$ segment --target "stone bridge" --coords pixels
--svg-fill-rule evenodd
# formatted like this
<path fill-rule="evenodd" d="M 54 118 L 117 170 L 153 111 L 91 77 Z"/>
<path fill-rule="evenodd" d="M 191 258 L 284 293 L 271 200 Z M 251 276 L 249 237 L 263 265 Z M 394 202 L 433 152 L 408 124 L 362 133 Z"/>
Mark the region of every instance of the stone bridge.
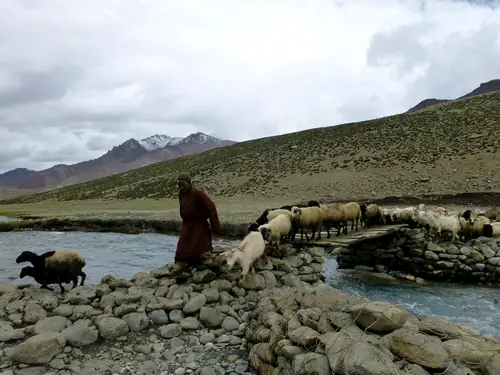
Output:
<path fill-rule="evenodd" d="M 430 235 L 425 229 L 417 228 L 410 228 L 406 225 L 386 225 L 352 232 L 337 237 L 335 232 L 330 239 L 326 239 L 326 233 L 322 233 L 322 239 L 314 241 L 300 241 L 300 235 L 292 243 L 294 247 L 323 247 L 326 254 L 331 254 L 336 257 L 339 269 L 351 269 L 356 268 L 369 271 L 382 272 L 391 271 L 422 278 L 427 280 L 452 281 L 491 284 L 500 284 L 500 237 L 495 238 L 479 237 L 466 242 L 458 242 L 453 243 L 447 238 Z"/>
<path fill-rule="evenodd" d="M 289 242 L 302 244 L 306 246 L 319 246 L 327 248 L 342 246 L 347 247 L 367 241 L 369 241 L 377 238 L 389 236 L 397 232 L 407 225 L 401 224 L 396 225 L 392 225 L 378 226 L 365 229 L 361 229 L 357 231 L 351 231 L 346 235 L 337 236 L 335 231 L 331 232 L 331 238 L 326 238 L 328 234 L 324 231 L 321 232 L 321 240 L 304 241 L 300 241 L 300 234 L 297 235 L 295 241 L 287 241 Z"/>

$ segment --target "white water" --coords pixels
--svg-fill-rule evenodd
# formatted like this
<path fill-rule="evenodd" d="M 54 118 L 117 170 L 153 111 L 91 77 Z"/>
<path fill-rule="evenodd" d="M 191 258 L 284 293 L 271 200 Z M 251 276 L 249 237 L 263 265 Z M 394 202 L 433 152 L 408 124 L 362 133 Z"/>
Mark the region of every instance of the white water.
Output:
<path fill-rule="evenodd" d="M 111 233 L 69 232 L 44 232 L 32 231 L 0 233 L 0 281 L 9 281 L 17 284 L 35 281 L 28 279 L 17 279 L 22 265 L 14 263 L 16 258 L 23 250 L 30 250 L 38 253 L 58 249 L 69 249 L 79 251 L 87 259 L 86 274 L 88 283 L 99 283 L 104 274 L 112 274 L 128 279 L 137 272 L 150 270 L 173 262 L 178 237 L 158 234 L 144 234 L 134 235 Z M 325 258 L 326 281 L 333 286 L 345 291 L 372 299 L 385 300 L 404 306 L 409 310 L 421 315 L 444 317 L 458 323 L 472 326 L 482 333 L 500 338 L 500 306 L 495 300 L 500 300 L 498 289 L 476 286 L 465 286 L 457 284 L 440 283 L 429 285 L 367 285 L 342 276 L 336 267 L 336 261 L 332 258 Z M 226 241 L 214 242 L 214 246 L 231 243 Z"/>

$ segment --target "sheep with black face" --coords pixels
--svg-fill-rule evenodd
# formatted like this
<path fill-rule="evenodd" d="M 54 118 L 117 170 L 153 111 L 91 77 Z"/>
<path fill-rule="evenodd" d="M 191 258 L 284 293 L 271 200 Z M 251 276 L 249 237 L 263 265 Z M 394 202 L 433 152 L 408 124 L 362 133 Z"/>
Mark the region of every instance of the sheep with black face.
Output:
<path fill-rule="evenodd" d="M 49 284 L 58 284 L 61 290 L 61 294 L 65 292 L 62 283 L 69 283 L 73 280 L 69 273 L 59 273 L 47 272 L 47 269 L 43 269 L 37 268 L 30 266 L 26 266 L 21 269 L 19 277 L 21 279 L 27 276 L 32 277 L 37 283 L 41 284 L 41 288 L 47 289 L 52 291 L 53 289 L 47 286 Z"/>
<path fill-rule="evenodd" d="M 30 251 L 23 251 L 16 260 L 16 263 L 31 262 L 36 271 L 37 276 L 42 282 L 42 287 L 47 288 L 47 277 L 51 280 L 68 280 L 73 281 L 73 287 L 76 287 L 78 283 L 78 276 L 81 277 L 80 285 L 84 285 L 86 275 L 82 270 L 86 263 L 85 259 L 77 252 L 65 250 L 60 250 L 56 251 L 50 251 L 40 255 L 38 255 Z M 60 282 L 61 293 L 64 293 L 64 289 Z"/>

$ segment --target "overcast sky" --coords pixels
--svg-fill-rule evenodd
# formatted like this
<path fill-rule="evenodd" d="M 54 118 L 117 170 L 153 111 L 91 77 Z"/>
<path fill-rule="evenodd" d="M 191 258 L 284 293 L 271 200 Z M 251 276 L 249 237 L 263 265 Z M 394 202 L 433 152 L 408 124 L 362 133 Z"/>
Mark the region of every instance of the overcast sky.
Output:
<path fill-rule="evenodd" d="M 137 0 L 106 1 L 94 0 L 0 0 L 0 173 L 18 167 L 41 169 L 60 163 L 73 163 L 97 157 L 131 137 L 138 139 L 157 133 L 183 137 L 198 130 L 221 138 L 238 141 L 305 129 L 368 119 L 403 112 L 427 97 L 450 98 L 461 96 L 486 81 L 500 77 L 500 1 L 482 1 L 485 5 L 466 1 L 412 0 Z"/>

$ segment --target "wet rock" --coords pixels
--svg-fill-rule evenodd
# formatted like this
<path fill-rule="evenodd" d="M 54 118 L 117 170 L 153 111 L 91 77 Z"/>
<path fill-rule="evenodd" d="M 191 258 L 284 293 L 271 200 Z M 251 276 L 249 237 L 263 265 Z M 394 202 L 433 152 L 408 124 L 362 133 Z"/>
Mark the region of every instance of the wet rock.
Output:
<path fill-rule="evenodd" d="M 169 318 L 172 322 L 179 323 L 185 317 L 183 312 L 180 310 L 173 310 L 169 312 Z"/>
<path fill-rule="evenodd" d="M 209 270 L 202 270 L 193 273 L 192 278 L 193 283 L 199 284 L 204 283 L 208 283 L 216 279 L 216 274 Z"/>
<path fill-rule="evenodd" d="M 226 330 L 227 332 L 231 332 L 238 329 L 240 324 L 234 317 L 229 316 L 225 318 L 224 319 L 222 323 L 222 328 Z"/>
<path fill-rule="evenodd" d="M 388 302 L 376 301 L 360 305 L 356 305 L 351 308 L 351 314 L 354 321 L 363 328 L 379 333 L 389 333 L 403 326 L 407 321 L 409 314 L 406 310 Z"/>
<path fill-rule="evenodd" d="M 128 325 L 130 331 L 133 332 L 137 332 L 141 331 L 145 329 L 149 326 L 149 319 L 146 315 L 145 313 L 130 313 L 122 317 L 122 318 Z"/>
<path fill-rule="evenodd" d="M 261 290 L 266 288 L 265 278 L 261 275 L 256 273 L 248 273 L 242 282 L 242 286 L 244 289 L 251 290 Z"/>
<path fill-rule="evenodd" d="M 40 320 L 35 324 L 34 329 L 34 333 L 37 334 L 55 332 L 61 332 L 71 325 L 71 322 L 66 318 L 62 316 L 55 316 L 46 318 Z"/>
<path fill-rule="evenodd" d="M 356 372 L 362 374 L 388 374 L 392 373 L 396 374 L 399 372 L 397 367 L 393 362 L 392 356 L 369 343 L 365 342 L 356 342 L 349 346 L 344 353 L 337 356 L 335 356 L 330 353 L 328 355 L 328 359 L 332 369 L 337 372 L 350 373 Z M 339 361 L 339 357 L 342 358 L 342 362 Z"/>
<path fill-rule="evenodd" d="M 114 317 L 104 317 L 97 321 L 97 327 L 101 336 L 105 339 L 113 339 L 124 335 L 128 333 L 129 329 L 128 324 L 124 320 Z"/>
<path fill-rule="evenodd" d="M 204 294 L 198 294 L 190 299 L 184 306 L 182 310 L 185 314 L 191 314 L 196 312 L 200 310 L 207 302 L 206 298 Z"/>
<path fill-rule="evenodd" d="M 31 337 L 14 348 L 10 355 L 11 360 L 19 363 L 33 365 L 49 363 L 54 357 L 62 352 L 66 344 L 66 338 L 60 333 L 43 333 Z"/>
<path fill-rule="evenodd" d="M 150 313 L 149 317 L 154 324 L 163 325 L 163 324 L 167 324 L 169 321 L 169 319 L 167 315 L 164 310 L 155 310 Z"/>
<path fill-rule="evenodd" d="M 62 304 L 53 310 L 52 313 L 55 315 L 65 317 L 70 317 L 73 313 L 73 306 L 65 304 Z"/>
<path fill-rule="evenodd" d="M 181 328 L 184 330 L 196 330 L 200 327 L 200 323 L 196 318 L 192 317 L 185 317 L 180 323 Z"/>
<path fill-rule="evenodd" d="M 294 374 L 308 374 L 327 375 L 331 374 L 331 371 L 328 359 L 325 355 L 320 354 L 316 353 L 307 353 L 303 354 L 298 354 L 293 357 L 292 366 L 292 370 Z"/>
<path fill-rule="evenodd" d="M 223 321 L 224 317 L 224 315 L 218 310 L 214 308 L 205 306 L 200 309 L 200 320 L 203 325 L 210 328 L 215 328 L 220 327 Z"/>
<path fill-rule="evenodd" d="M 289 336 L 291 341 L 301 346 L 305 346 L 314 344 L 320 335 L 318 332 L 308 327 L 302 326 L 290 332 Z"/>
<path fill-rule="evenodd" d="M 82 320 L 76 322 L 71 326 L 63 330 L 62 333 L 65 336 L 67 344 L 74 347 L 81 347 L 95 343 L 98 339 L 99 333 L 96 327 L 92 326 L 90 320 Z"/>
<path fill-rule="evenodd" d="M 32 324 L 36 323 L 36 322 L 47 317 L 47 313 L 40 304 L 34 301 L 28 301 L 25 308 L 24 315 L 23 319 L 25 323 Z"/>
<path fill-rule="evenodd" d="M 24 339 L 25 338 L 25 334 L 22 330 L 18 329 L 14 329 L 11 325 L 4 324 L 6 325 L 0 325 L 0 342 L 6 342 Z"/>
<path fill-rule="evenodd" d="M 210 303 L 219 301 L 219 291 L 215 288 L 210 287 L 203 290 L 202 293 L 205 296 L 207 304 L 208 303 Z"/>
<path fill-rule="evenodd" d="M 393 332 L 389 340 L 389 349 L 399 356 L 411 362 L 422 366 L 426 368 L 438 370 L 447 368 L 450 362 L 450 356 L 440 339 L 433 336 L 428 336 L 412 330 L 403 328 Z"/>
<path fill-rule="evenodd" d="M 180 325 L 176 323 L 172 323 L 161 327 L 160 332 L 162 337 L 167 338 L 171 338 L 179 336 L 182 334 L 182 329 Z"/>

